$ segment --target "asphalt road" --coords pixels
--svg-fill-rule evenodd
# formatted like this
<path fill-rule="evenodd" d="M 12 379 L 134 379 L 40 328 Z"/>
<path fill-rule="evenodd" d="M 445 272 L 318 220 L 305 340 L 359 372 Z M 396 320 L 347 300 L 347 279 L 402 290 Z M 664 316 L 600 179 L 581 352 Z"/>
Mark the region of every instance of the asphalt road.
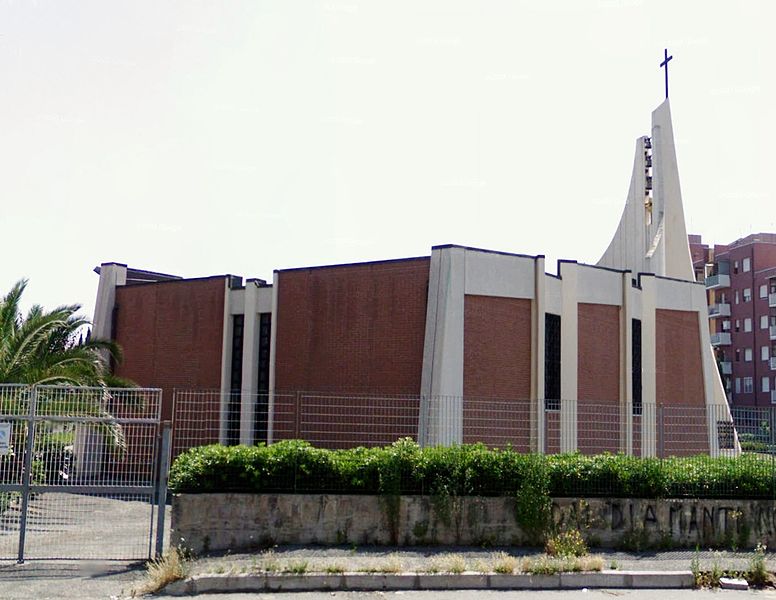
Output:
<path fill-rule="evenodd" d="M 309 593 L 237 594 L 198 595 L 196 600 L 465 600 L 472 598 L 491 600 L 569 600 L 578 598 L 584 600 L 733 600 L 776 598 L 776 591 L 772 590 L 759 591 L 703 590 L 607 590 L 532 591 L 467 591 L 387 592 L 331 592 Z"/>

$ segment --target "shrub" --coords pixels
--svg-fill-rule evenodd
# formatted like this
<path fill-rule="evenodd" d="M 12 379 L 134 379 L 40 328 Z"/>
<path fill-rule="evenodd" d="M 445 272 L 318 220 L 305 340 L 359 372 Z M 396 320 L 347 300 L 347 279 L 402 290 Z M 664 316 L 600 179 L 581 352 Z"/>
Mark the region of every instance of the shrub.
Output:
<path fill-rule="evenodd" d="M 334 450 L 315 448 L 305 441 L 291 440 L 253 447 L 213 445 L 190 449 L 175 460 L 169 477 L 172 491 L 192 493 L 225 492 L 382 494 L 389 500 L 401 494 L 427 494 L 440 498 L 440 506 L 459 496 L 515 496 L 518 521 L 524 526 L 542 529 L 549 515 L 549 497 L 594 497 L 599 496 L 645 498 L 691 497 L 718 498 L 772 498 L 776 490 L 770 457 L 754 455 L 713 458 L 706 456 L 658 459 L 608 454 L 585 456 L 574 453 L 550 456 L 521 454 L 511 449 L 489 450 L 482 444 L 421 448 L 411 439 L 402 439 L 387 447 Z"/>

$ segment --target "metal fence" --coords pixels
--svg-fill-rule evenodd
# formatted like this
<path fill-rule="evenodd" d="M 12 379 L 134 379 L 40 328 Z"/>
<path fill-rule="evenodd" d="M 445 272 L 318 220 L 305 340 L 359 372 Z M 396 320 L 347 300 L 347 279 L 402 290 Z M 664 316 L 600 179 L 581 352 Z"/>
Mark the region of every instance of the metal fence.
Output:
<path fill-rule="evenodd" d="M 0 389 L 0 558 L 14 558 L 21 562 L 26 558 L 147 559 L 159 548 L 164 529 L 164 510 L 157 512 L 157 503 L 165 504 L 166 470 L 160 425 L 161 391 L 157 389 L 117 389 L 53 386 L 2 385 Z"/>
<path fill-rule="evenodd" d="M 697 457 L 697 461 L 677 463 L 677 467 L 701 473 L 706 467 L 705 458 L 753 453 L 759 459 L 747 464 L 752 478 L 774 482 L 772 496 L 776 498 L 776 407 L 744 408 L 645 404 L 627 408 L 617 401 L 605 402 L 466 397 L 371 396 L 299 392 L 248 396 L 238 394 L 224 395 L 219 392 L 175 391 L 174 449 L 176 454 L 194 446 L 211 443 L 236 444 L 272 443 L 287 439 L 303 439 L 320 448 L 339 448 L 385 446 L 401 438 L 410 438 L 425 446 L 482 443 L 491 448 L 512 448 L 522 453 L 535 452 L 546 454 L 577 452 L 584 455 L 622 454 L 669 459 L 673 457 Z M 604 496 L 617 488 L 616 482 L 603 480 L 585 484 L 583 488 Z M 724 497 L 729 490 L 715 488 L 714 495 Z M 723 477 L 715 486 L 724 485 Z"/>
<path fill-rule="evenodd" d="M 776 407 L 750 408 L 730 408 L 726 406 L 639 405 L 628 409 L 619 401 L 555 400 L 538 401 L 521 398 L 505 398 L 440 396 L 434 397 L 299 392 L 247 395 L 238 393 L 226 394 L 217 391 L 175 390 L 173 394 L 173 455 L 192 447 L 211 443 L 234 444 L 270 443 L 284 439 L 304 439 L 316 446 L 331 448 L 387 445 L 400 438 L 409 437 L 424 445 L 481 442 L 490 447 L 511 447 L 521 452 L 558 453 L 572 450 L 589 455 L 607 452 L 650 456 L 727 455 L 738 450 L 738 441 L 743 442 L 743 451 L 776 451 Z"/>

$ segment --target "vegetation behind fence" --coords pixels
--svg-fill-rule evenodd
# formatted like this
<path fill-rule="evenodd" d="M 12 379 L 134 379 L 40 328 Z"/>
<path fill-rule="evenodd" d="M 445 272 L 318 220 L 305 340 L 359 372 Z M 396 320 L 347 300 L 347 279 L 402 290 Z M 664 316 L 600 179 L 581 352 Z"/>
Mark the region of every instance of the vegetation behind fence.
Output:
<path fill-rule="evenodd" d="M 218 492 L 279 493 L 420 494 L 454 496 L 490 496 L 526 493 L 563 497 L 707 498 L 776 499 L 774 457 L 756 454 L 727 457 L 640 458 L 621 454 L 603 454 L 592 456 L 576 454 L 541 455 L 519 453 L 511 449 L 489 449 L 481 444 L 421 448 L 411 439 L 401 439 L 389 446 L 335 450 L 316 448 L 301 440 L 287 440 L 268 446 L 228 446 L 213 445 L 190 449 L 175 460 L 169 477 L 172 491 L 194 493 Z"/>

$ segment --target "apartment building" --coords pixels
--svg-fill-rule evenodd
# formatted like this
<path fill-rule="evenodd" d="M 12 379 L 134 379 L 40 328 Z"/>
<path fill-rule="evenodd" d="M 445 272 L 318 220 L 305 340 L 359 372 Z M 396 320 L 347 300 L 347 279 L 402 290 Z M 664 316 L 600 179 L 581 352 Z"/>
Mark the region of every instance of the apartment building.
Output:
<path fill-rule="evenodd" d="M 764 406 L 776 403 L 776 233 L 756 233 L 724 245 L 705 245 L 699 235 L 689 235 L 690 248 L 697 280 L 705 282 L 708 297 L 711 340 L 730 403 L 735 406 Z"/>

